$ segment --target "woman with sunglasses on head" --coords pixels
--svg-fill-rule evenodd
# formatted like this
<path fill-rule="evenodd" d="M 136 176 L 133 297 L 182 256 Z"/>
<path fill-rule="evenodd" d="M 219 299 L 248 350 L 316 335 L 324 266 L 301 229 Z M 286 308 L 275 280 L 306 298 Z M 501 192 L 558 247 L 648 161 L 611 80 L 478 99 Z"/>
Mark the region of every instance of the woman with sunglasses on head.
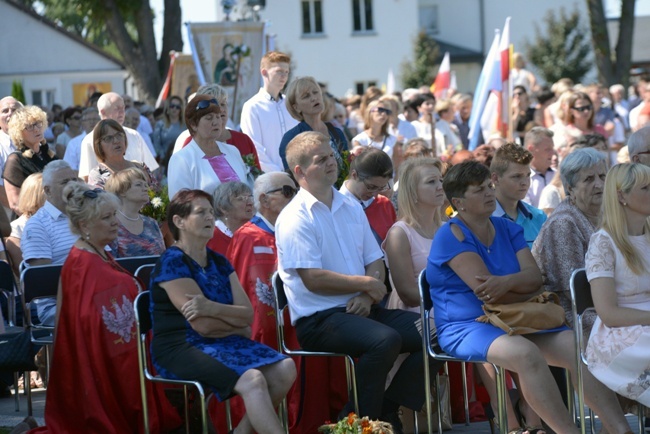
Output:
<path fill-rule="evenodd" d="M 98 189 L 92 190 L 84 183 L 70 182 L 62 189 L 71 231 L 80 236 L 73 246 L 61 270 L 60 287 L 57 296 L 56 329 L 52 362 L 46 399 L 45 420 L 46 426 L 31 432 L 80 434 L 85 432 L 144 433 L 140 388 L 136 330 L 133 302 L 141 288 L 135 277 L 118 265 L 104 247 L 117 237 L 119 199 L 111 193 Z M 167 432 L 180 424 L 180 419 L 161 390 L 147 382 L 147 394 L 156 405 L 149 405 L 150 432 Z"/>
<path fill-rule="evenodd" d="M 213 237 L 208 243 L 209 248 L 225 256 L 226 252 L 234 234 L 242 225 L 251 220 L 255 213 L 255 209 L 252 191 L 248 185 L 244 183 L 236 181 L 219 184 L 213 194 L 213 203 L 215 215 L 215 225 Z"/>
<path fill-rule="evenodd" d="M 237 147 L 218 141 L 224 127 L 224 120 L 221 116 L 221 108 L 218 101 L 210 95 L 197 95 L 188 103 L 185 114 L 185 122 L 193 140 L 186 146 L 172 155 L 169 161 L 168 172 L 168 182 L 169 196 L 173 197 L 180 189 L 200 189 L 207 192 L 212 192 L 219 184 L 231 181 L 247 182 L 248 170 Z"/>
<path fill-rule="evenodd" d="M 177 96 L 171 96 L 165 100 L 163 111 L 163 118 L 156 123 L 152 136 L 152 142 L 158 156 L 163 166 L 166 167 L 175 142 L 179 135 L 186 129 L 185 124 L 184 115 L 183 100 Z"/>
<path fill-rule="evenodd" d="M 369 103 L 366 111 L 364 115 L 364 123 L 366 129 L 352 139 L 353 149 L 359 147 L 370 147 L 384 151 L 392 159 L 394 147 L 398 144 L 397 138 L 388 132 L 389 122 L 389 117 L 392 113 L 385 102 L 376 100 Z"/>
<path fill-rule="evenodd" d="M 295 79 L 289 84 L 286 95 L 286 106 L 292 117 L 301 122 L 285 133 L 282 139 L 279 150 L 285 170 L 289 168 L 285 156 L 287 144 L 295 137 L 304 131 L 317 131 L 330 138 L 330 146 L 333 150 L 340 170 L 342 166 L 342 152 L 348 150 L 348 142 L 343 131 L 329 122 L 323 121 L 322 116 L 326 107 L 321 88 L 313 77 L 301 77 Z"/>
<path fill-rule="evenodd" d="M 29 175 L 43 171 L 45 165 L 56 158 L 55 154 L 48 146 L 44 137 L 44 133 L 47 127 L 47 114 L 37 106 L 26 106 L 18 109 L 13 113 L 8 124 L 10 138 L 17 150 L 9 155 L 6 160 L 2 176 L 5 181 L 4 185 L 9 206 L 18 216 L 20 212 L 18 206 L 19 196 L 22 184 Z"/>
<path fill-rule="evenodd" d="M 127 146 L 126 134 L 123 128 L 117 121 L 110 119 L 103 119 L 95 127 L 93 131 L 93 149 L 98 162 L 98 166 L 90 170 L 88 177 L 88 184 L 97 188 L 103 189 L 108 179 L 114 174 L 122 170 L 129 168 L 137 168 L 146 173 L 151 188 L 158 189 L 158 182 L 144 162 L 130 161 L 124 158 Z"/>

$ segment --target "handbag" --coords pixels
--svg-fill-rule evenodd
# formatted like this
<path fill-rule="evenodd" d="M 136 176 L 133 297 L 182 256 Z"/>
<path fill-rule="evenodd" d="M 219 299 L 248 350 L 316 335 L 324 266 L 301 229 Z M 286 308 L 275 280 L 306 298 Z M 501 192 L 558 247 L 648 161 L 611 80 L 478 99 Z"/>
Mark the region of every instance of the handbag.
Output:
<path fill-rule="evenodd" d="M 559 296 L 555 293 L 546 291 L 524 302 L 508 304 L 486 303 L 482 307 L 485 314 L 476 319 L 478 322 L 489 323 L 505 331 L 510 335 L 518 335 L 534 333 L 559 327 L 566 323 L 565 310 L 559 304 Z"/>
<path fill-rule="evenodd" d="M 0 371 L 9 371 L 13 372 L 20 371 L 37 371 L 34 359 L 36 351 L 31 341 L 30 333 L 27 329 L 20 327 L 7 327 L 4 333 L 0 334 Z"/>

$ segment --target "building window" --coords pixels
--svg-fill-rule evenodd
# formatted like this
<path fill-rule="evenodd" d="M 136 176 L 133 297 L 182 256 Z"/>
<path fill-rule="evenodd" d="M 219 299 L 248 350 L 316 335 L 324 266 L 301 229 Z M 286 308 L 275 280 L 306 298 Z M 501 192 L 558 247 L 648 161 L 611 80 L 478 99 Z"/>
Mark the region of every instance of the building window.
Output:
<path fill-rule="evenodd" d="M 303 35 L 323 34 L 322 13 L 322 0 L 302 0 L 302 31 Z"/>
<path fill-rule="evenodd" d="M 366 82 L 357 82 L 355 83 L 356 93 L 359 95 L 363 95 L 368 87 L 375 86 L 377 82 L 375 81 L 370 81 Z"/>
<path fill-rule="evenodd" d="M 435 35 L 439 33 L 438 18 L 438 5 L 429 5 L 427 6 L 420 6 L 419 11 L 419 19 L 420 29 L 429 35 Z"/>
<path fill-rule="evenodd" d="M 36 105 L 50 107 L 54 104 L 55 100 L 54 95 L 55 97 L 55 90 L 52 89 L 48 90 L 32 90 L 31 94 L 32 96 L 32 105 Z"/>
<path fill-rule="evenodd" d="M 353 32 L 364 32 L 373 31 L 374 29 L 372 6 L 372 0 L 352 0 L 353 16 Z"/>

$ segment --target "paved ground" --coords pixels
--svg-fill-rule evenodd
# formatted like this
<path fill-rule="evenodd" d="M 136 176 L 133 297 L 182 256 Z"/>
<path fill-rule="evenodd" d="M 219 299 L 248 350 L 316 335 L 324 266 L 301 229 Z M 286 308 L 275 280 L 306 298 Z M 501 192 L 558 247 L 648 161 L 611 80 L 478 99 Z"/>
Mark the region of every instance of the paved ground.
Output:
<path fill-rule="evenodd" d="M 27 400 L 24 394 L 20 394 L 20 411 L 15 412 L 14 396 L 0 398 L 0 427 L 13 427 L 23 420 L 27 415 Z M 458 424 L 454 425 L 452 430 L 444 432 L 452 434 L 459 433 L 490 434 L 489 424 L 486 422 L 478 422 L 467 426 L 463 424 Z M 38 389 L 33 392 L 33 414 L 39 424 L 43 424 L 43 417 L 45 398 L 45 389 Z M 634 432 L 636 432 L 637 422 L 636 416 L 629 415 L 628 420 Z M 600 423 L 596 420 L 596 432 L 600 431 Z"/>

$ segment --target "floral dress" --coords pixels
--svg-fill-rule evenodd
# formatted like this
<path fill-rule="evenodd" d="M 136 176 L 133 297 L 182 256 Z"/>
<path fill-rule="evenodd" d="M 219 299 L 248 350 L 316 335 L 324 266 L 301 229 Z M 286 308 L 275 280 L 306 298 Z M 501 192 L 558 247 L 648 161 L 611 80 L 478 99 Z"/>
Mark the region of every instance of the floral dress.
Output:
<path fill-rule="evenodd" d="M 208 249 L 208 265 L 203 268 L 179 248 L 172 246 L 160 258 L 151 277 L 151 307 L 153 322 L 153 337 L 151 350 L 155 367 L 163 377 L 198 381 L 210 387 L 221 402 L 232 394 L 234 387 L 240 376 L 250 369 L 266 366 L 287 358 L 270 347 L 238 335 L 232 335 L 221 338 L 210 338 L 204 337 L 194 330 L 172 303 L 164 289 L 158 284 L 178 279 L 187 278 L 194 279 L 205 297 L 212 301 L 224 304 L 233 304 L 233 298 L 229 278 L 234 271 L 231 265 L 223 256 Z"/>
<path fill-rule="evenodd" d="M 162 233 L 156 220 L 146 216 L 140 216 L 143 220 L 143 231 L 139 234 L 133 234 L 125 227 L 120 223 L 118 227 L 118 237 L 110 245 L 113 255 L 118 258 L 142 256 L 159 255 L 163 253 L 165 249 L 164 241 Z"/>
<path fill-rule="evenodd" d="M 640 402 L 646 406 L 650 406 L 650 326 L 607 327 L 597 316 L 593 326 L 586 350 L 589 371 L 600 381 L 618 394 Z M 607 232 L 601 229 L 591 237 L 586 257 L 586 270 L 589 281 L 601 277 L 614 278 L 618 305 L 622 307 L 650 311 L 650 271 L 647 266 L 641 275 L 636 275 L 631 271 L 622 255 Z M 629 236 L 631 243 L 647 259 L 650 253 L 650 242 L 647 236 Z"/>

